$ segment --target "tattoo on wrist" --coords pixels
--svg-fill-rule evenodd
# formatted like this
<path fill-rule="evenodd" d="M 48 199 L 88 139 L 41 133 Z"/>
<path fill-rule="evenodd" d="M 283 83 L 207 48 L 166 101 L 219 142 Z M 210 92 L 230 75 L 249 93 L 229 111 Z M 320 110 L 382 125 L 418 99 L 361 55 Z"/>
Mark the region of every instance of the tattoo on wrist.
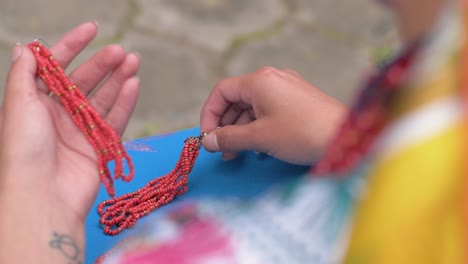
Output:
<path fill-rule="evenodd" d="M 66 264 L 84 264 L 80 259 L 81 255 L 81 251 L 79 247 L 75 241 L 71 236 L 54 232 L 51 240 L 48 245 L 53 249 L 57 251 L 63 256 L 65 257 L 67 261 Z"/>

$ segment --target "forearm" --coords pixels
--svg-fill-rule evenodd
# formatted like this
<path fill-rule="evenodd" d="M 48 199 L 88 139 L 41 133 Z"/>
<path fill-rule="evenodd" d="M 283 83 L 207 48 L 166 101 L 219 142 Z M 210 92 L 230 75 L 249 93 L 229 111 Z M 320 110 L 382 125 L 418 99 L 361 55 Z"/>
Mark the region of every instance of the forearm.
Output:
<path fill-rule="evenodd" d="M 35 199 L 26 194 L 19 193 L 9 194 L 5 192 L 0 194 L 0 206 L 4 214 L 0 219 L 0 263 L 36 263 L 59 264 L 80 264 L 84 263 L 84 247 L 85 243 L 84 230 L 84 224 L 71 214 L 64 214 L 60 208 L 53 208 L 50 206 L 40 205 L 39 199 Z"/>

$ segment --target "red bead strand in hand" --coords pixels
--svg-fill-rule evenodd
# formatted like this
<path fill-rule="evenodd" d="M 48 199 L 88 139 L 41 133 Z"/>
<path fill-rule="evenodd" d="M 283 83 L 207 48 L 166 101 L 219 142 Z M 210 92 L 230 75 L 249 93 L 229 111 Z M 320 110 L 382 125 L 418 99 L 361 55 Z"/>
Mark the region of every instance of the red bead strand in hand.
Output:
<path fill-rule="evenodd" d="M 64 107 L 71 117 L 76 126 L 82 131 L 88 141 L 96 152 L 98 160 L 98 170 L 102 181 L 109 195 L 113 197 L 115 194 L 112 175 L 107 165 L 110 161 L 115 161 L 114 178 L 117 179 L 121 177 L 125 181 L 131 181 L 134 175 L 134 167 L 130 157 L 120 142 L 120 137 L 114 129 L 104 120 L 100 116 L 92 106 L 87 98 L 67 76 L 62 68 L 49 51 L 42 43 L 35 41 L 27 45 L 32 51 L 37 61 L 37 75 L 42 79 L 53 95 L 57 97 L 59 101 Z M 129 175 L 124 175 L 124 159 L 129 167 Z"/>
<path fill-rule="evenodd" d="M 192 170 L 201 146 L 202 139 L 205 133 L 198 137 L 191 137 L 186 140 L 179 160 L 173 170 L 168 174 L 150 181 L 147 185 L 135 192 L 129 193 L 122 196 L 104 201 L 98 205 L 98 212 L 100 216 L 100 222 L 104 227 L 104 233 L 108 235 L 117 235 L 123 230 L 131 227 L 135 225 L 139 218 L 147 215 L 156 209 L 172 201 L 175 197 L 183 194 L 187 191 L 188 175 Z"/>

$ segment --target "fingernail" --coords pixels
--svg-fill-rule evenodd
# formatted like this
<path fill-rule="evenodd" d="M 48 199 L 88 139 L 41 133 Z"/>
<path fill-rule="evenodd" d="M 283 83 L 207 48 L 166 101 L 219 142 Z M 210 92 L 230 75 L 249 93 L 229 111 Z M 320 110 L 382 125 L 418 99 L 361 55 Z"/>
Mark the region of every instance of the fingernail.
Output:
<path fill-rule="evenodd" d="M 235 153 L 223 152 L 222 155 L 222 160 L 225 161 L 230 161 L 236 158 L 237 154 Z"/>
<path fill-rule="evenodd" d="M 220 149 L 218 144 L 217 137 L 215 133 L 210 133 L 212 134 L 208 134 L 203 140 L 203 144 L 206 149 L 210 151 L 219 151 Z"/>
<path fill-rule="evenodd" d="M 12 53 L 12 62 L 13 62 L 17 61 L 20 57 L 22 53 L 22 44 L 18 42 L 15 46 Z"/>
<path fill-rule="evenodd" d="M 96 20 L 91 20 L 93 21 L 89 21 L 94 24 L 95 24 L 96 28 L 100 27 L 99 26 L 99 22 Z"/>
<path fill-rule="evenodd" d="M 136 51 L 135 51 L 130 52 L 133 54 L 140 59 L 141 59 L 141 54 L 140 53 Z"/>
<path fill-rule="evenodd" d="M 230 159 L 226 156 L 225 152 L 224 154 L 223 152 L 221 157 L 223 161 L 229 161 Z"/>
<path fill-rule="evenodd" d="M 140 80 L 139 76 L 133 76 L 131 79 L 137 83 L 139 86 Z"/>

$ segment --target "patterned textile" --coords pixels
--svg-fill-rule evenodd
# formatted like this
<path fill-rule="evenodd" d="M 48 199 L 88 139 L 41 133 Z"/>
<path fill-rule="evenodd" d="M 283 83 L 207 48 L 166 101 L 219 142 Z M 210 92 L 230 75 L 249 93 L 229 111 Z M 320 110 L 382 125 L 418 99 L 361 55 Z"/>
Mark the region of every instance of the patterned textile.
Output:
<path fill-rule="evenodd" d="M 136 234 L 130 234 L 112 253 L 105 263 L 136 263 L 140 264 L 147 263 L 293 263 L 338 263 L 343 257 L 346 238 L 347 222 L 354 189 L 361 183 L 356 176 L 343 181 L 299 179 L 256 199 L 248 201 L 223 201 L 206 199 L 169 206 L 142 222 Z"/>

